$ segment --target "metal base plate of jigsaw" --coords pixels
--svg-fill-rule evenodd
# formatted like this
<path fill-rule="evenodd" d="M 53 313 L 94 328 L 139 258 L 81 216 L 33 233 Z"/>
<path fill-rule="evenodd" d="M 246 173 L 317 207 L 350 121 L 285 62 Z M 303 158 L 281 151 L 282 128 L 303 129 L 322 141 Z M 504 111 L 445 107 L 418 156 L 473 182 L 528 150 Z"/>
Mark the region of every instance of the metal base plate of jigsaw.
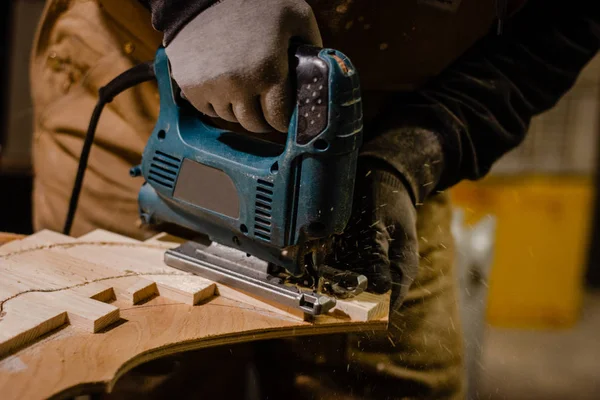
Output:
<path fill-rule="evenodd" d="M 326 274 L 321 275 L 321 283 L 317 287 L 336 287 L 335 293 L 328 294 L 321 293 L 313 288 L 303 287 L 299 284 L 288 281 L 279 274 L 273 274 L 273 269 L 267 262 L 235 249 L 213 242 L 208 245 L 190 240 L 176 248 L 165 251 L 165 263 L 174 268 L 207 278 L 213 281 L 278 303 L 285 306 L 298 309 L 306 314 L 314 316 L 326 313 L 336 306 L 336 293 L 343 293 L 344 298 L 355 296 L 366 289 L 367 281 L 364 276 L 347 272 L 339 271 L 330 267 L 325 267 Z M 327 280 L 327 284 L 323 285 L 323 279 Z M 341 290 L 342 285 L 346 287 Z"/>

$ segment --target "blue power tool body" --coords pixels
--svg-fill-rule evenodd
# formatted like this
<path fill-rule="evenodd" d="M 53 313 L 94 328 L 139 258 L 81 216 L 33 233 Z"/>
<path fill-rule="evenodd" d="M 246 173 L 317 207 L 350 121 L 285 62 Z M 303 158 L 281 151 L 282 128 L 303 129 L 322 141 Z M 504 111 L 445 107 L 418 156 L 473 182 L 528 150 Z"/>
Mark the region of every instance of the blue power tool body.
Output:
<path fill-rule="evenodd" d="M 358 74 L 348 58 L 337 50 L 300 46 L 293 52 L 291 74 L 296 90 L 296 101 L 287 136 L 279 143 L 219 128 L 190 105 L 180 94 L 171 76 L 169 60 L 163 47 L 157 51 L 153 66 L 160 97 L 160 114 L 142 156 L 142 163 L 131 170 L 132 176 L 143 176 L 144 181 L 139 194 L 139 214 L 145 224 L 180 227 L 204 237 L 209 241 L 193 240 L 165 253 L 166 264 L 302 309 L 307 314 L 320 314 L 333 308 L 336 296 L 353 296 L 366 288 L 366 277 L 337 270 L 323 264 L 333 237 L 343 232 L 351 215 L 358 149 L 362 141 L 362 106 Z"/>

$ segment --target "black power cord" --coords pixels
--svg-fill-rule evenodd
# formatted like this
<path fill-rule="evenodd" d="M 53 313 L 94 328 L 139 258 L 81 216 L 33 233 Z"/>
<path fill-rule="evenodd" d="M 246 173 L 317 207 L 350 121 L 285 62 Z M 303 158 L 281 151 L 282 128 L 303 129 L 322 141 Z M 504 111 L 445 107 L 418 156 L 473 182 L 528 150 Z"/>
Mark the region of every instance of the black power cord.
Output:
<path fill-rule="evenodd" d="M 90 120 L 88 128 L 82 149 L 77 172 L 73 188 L 68 211 L 63 231 L 63 234 L 70 235 L 71 229 L 76 211 L 90 152 L 93 142 L 98 122 L 103 109 L 106 104 L 111 102 L 117 95 L 130 88 L 141 83 L 155 79 L 154 61 L 137 65 L 121 74 L 99 90 L 99 98 Z"/>

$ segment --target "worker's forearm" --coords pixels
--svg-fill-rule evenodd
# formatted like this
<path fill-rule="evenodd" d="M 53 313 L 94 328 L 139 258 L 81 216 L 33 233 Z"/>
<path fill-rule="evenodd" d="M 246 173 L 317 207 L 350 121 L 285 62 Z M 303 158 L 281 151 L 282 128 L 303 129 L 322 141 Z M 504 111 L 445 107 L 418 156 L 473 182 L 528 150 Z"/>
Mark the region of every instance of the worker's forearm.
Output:
<path fill-rule="evenodd" d="M 413 180 L 413 190 L 419 192 L 421 198 L 435 187 L 439 190 L 447 188 L 464 179 L 476 179 L 485 175 L 499 158 L 515 147 L 523 140 L 532 117 L 550 108 L 569 90 L 584 67 L 598 51 L 600 39 L 600 26 L 597 7 L 594 1 L 576 0 L 567 3 L 532 0 L 506 25 L 504 33 L 498 37 L 494 32 L 462 57 L 442 74 L 417 93 L 399 96 L 391 117 L 408 128 L 403 130 L 381 130 L 381 135 L 368 141 L 364 151 L 384 159 L 396 167 L 400 172 L 409 171 L 409 179 Z M 410 127 L 428 128 L 431 133 L 426 134 Z M 426 144 L 434 138 L 437 134 L 438 144 Z M 439 154 L 435 154 L 436 146 L 444 150 Z M 426 148 L 424 155 L 419 155 L 419 148 Z M 415 151 L 406 152 L 407 146 Z"/>

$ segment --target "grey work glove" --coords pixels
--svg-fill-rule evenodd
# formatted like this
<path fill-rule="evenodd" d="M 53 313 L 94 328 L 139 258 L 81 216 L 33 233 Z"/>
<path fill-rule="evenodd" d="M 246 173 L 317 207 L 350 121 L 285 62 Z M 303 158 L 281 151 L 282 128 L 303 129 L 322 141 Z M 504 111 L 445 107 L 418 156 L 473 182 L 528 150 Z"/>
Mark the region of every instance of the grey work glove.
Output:
<path fill-rule="evenodd" d="M 383 162 L 375 160 L 362 160 L 358 168 L 352 216 L 343 235 L 336 239 L 333 248 L 332 259 L 328 261 L 341 270 L 350 270 L 365 275 L 369 281 L 369 290 L 379 294 L 392 290 L 392 305 L 404 298 L 417 273 L 418 267 L 418 248 L 416 218 L 416 209 L 404 183 L 396 171 Z"/>
<path fill-rule="evenodd" d="M 239 124 L 248 131 L 258 133 L 273 131 L 287 132 L 293 106 L 294 94 L 291 88 L 289 76 L 289 48 L 291 39 L 297 39 L 303 43 L 322 47 L 321 36 L 312 9 L 304 0 L 223 0 L 199 14 L 184 27 L 165 48 L 171 63 L 173 77 L 181 89 L 183 96 L 197 109 L 208 116 Z"/>

